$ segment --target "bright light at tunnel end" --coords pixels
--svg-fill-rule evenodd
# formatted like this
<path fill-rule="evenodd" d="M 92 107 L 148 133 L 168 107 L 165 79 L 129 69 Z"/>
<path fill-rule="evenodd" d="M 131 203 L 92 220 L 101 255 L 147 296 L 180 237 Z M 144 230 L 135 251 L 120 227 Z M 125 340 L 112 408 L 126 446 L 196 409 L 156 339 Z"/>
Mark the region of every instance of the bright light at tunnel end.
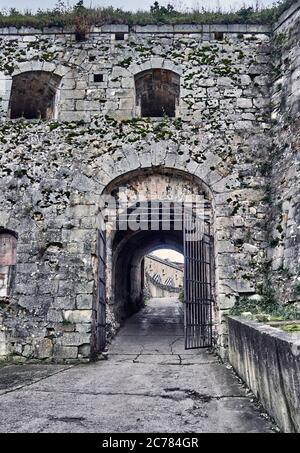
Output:
<path fill-rule="evenodd" d="M 180 201 L 175 201 L 166 199 L 162 200 L 157 200 L 157 193 L 151 194 L 151 191 L 147 192 L 147 198 L 138 194 L 134 194 L 125 187 L 118 189 L 117 193 L 113 196 L 108 194 L 102 195 L 101 200 L 99 216 L 99 226 L 103 231 L 107 230 L 136 231 L 142 230 L 157 231 L 161 230 L 166 231 L 185 231 L 185 237 L 187 241 L 199 241 L 207 231 L 207 227 L 209 227 L 210 207 L 206 199 L 201 195 L 187 194 L 182 196 Z"/>

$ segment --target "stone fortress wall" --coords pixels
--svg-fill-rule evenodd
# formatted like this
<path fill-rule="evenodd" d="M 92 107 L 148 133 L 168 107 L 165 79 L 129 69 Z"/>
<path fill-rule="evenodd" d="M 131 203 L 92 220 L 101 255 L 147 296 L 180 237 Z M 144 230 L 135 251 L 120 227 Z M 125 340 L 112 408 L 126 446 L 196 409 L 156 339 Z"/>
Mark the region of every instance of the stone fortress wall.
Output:
<path fill-rule="evenodd" d="M 299 102 L 300 98 L 299 7 L 299 2 L 277 27 L 246 25 L 223 25 L 133 26 L 117 25 L 94 27 L 85 41 L 77 42 L 72 31 L 57 29 L 0 29 L 0 46 L 3 57 L 0 68 L 1 126 L 0 130 L 1 154 L 0 226 L 3 232 L 17 233 L 17 256 L 14 275 L 0 309 L 0 355 L 24 360 L 33 359 L 51 361 L 88 360 L 91 353 L 95 308 L 98 215 L 101 195 L 106 186 L 122 175 L 144 170 L 178 172 L 202 181 L 213 202 L 216 270 L 216 320 L 218 324 L 218 345 L 221 352 L 227 345 L 226 316 L 238 299 L 245 297 L 261 297 L 269 280 L 280 289 L 284 301 L 299 301 L 299 152 Z M 161 70 L 170 71 L 171 96 L 175 96 L 175 118 L 141 119 L 141 101 L 136 83 L 147 90 L 147 80 L 142 76 Z M 18 115 L 37 116 L 41 121 L 19 121 Z M 41 79 L 47 80 L 48 90 L 43 90 Z"/>
<path fill-rule="evenodd" d="M 269 179 L 268 196 L 271 206 L 269 215 L 270 221 L 268 230 L 271 246 L 268 252 L 268 259 L 273 272 L 270 283 L 277 291 L 277 297 L 284 302 L 299 302 L 300 294 L 300 186 L 299 182 L 300 172 L 299 162 L 300 126 L 299 116 L 300 106 L 300 4 L 298 2 L 283 15 L 281 19 L 274 27 L 274 36 L 275 46 L 273 67 L 275 72 L 271 90 L 273 149 L 271 165 L 268 170 Z"/>

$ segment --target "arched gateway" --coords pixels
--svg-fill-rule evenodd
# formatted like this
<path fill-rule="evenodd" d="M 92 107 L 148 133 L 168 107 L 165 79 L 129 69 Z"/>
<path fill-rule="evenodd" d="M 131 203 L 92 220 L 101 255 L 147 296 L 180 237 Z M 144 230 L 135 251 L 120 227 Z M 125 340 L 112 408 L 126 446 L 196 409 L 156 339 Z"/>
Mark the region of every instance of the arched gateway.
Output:
<path fill-rule="evenodd" d="M 184 254 L 184 286 L 185 344 L 186 349 L 213 346 L 214 304 L 214 260 L 213 199 L 209 188 L 197 178 L 185 172 L 173 169 L 161 168 L 137 170 L 118 177 L 105 188 L 99 216 L 98 251 L 98 280 L 94 323 L 93 348 L 94 353 L 99 353 L 105 348 L 107 327 L 123 321 L 126 317 L 143 307 L 144 274 L 143 261 L 145 256 L 155 250 L 164 246 Z"/>

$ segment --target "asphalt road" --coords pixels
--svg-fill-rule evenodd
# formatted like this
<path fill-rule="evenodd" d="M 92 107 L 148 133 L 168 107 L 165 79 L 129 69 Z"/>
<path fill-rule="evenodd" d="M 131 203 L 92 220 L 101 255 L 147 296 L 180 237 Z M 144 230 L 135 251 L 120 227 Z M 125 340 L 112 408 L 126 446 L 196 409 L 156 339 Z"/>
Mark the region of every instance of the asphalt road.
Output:
<path fill-rule="evenodd" d="M 128 320 L 110 347 L 108 360 L 90 364 L 74 366 L 38 365 L 8 366 L 0 369 L 0 432 L 48 432 L 149 433 L 259 433 L 271 432 L 274 428 L 269 420 L 265 418 L 234 374 L 212 354 L 205 350 L 184 351 L 182 317 L 179 302 L 174 299 L 152 299 L 146 308 Z"/>

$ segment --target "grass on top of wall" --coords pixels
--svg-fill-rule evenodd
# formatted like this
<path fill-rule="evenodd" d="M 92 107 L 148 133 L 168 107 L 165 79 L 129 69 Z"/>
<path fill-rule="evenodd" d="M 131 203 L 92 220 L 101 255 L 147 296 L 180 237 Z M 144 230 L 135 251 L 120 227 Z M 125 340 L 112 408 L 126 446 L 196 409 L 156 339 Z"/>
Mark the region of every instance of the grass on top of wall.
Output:
<path fill-rule="evenodd" d="M 282 0 L 274 4 L 274 6 L 267 8 L 260 8 L 244 7 L 236 11 L 224 12 L 220 10 L 216 11 L 211 11 L 199 8 L 178 11 L 171 5 L 163 6 L 156 2 L 151 6 L 150 10 L 146 11 L 141 10 L 136 12 L 126 11 L 114 7 L 96 8 L 85 8 L 83 0 L 80 1 L 72 8 L 66 6 L 63 1 L 59 0 L 56 6 L 51 10 L 38 10 L 35 14 L 29 10 L 21 12 L 14 8 L 0 11 L 0 27 L 4 27 L 13 26 L 19 28 L 23 26 L 39 28 L 50 27 L 63 27 L 72 26 L 76 28 L 79 22 L 83 20 L 86 26 L 109 24 L 125 24 L 132 25 L 137 24 L 141 25 L 152 24 L 205 24 L 209 23 L 214 24 L 230 24 L 234 23 L 253 24 L 270 24 L 277 20 L 280 14 L 286 9 L 293 4 L 296 0 Z"/>
<path fill-rule="evenodd" d="M 241 298 L 234 307 L 230 310 L 230 314 L 235 316 L 239 316 L 245 313 L 250 313 L 255 316 L 256 315 L 262 315 L 262 314 L 270 316 L 270 321 L 289 320 L 300 320 L 300 310 L 296 304 L 292 304 L 284 305 L 275 300 L 273 294 L 271 297 L 264 295 L 260 300 L 245 298 Z"/>

